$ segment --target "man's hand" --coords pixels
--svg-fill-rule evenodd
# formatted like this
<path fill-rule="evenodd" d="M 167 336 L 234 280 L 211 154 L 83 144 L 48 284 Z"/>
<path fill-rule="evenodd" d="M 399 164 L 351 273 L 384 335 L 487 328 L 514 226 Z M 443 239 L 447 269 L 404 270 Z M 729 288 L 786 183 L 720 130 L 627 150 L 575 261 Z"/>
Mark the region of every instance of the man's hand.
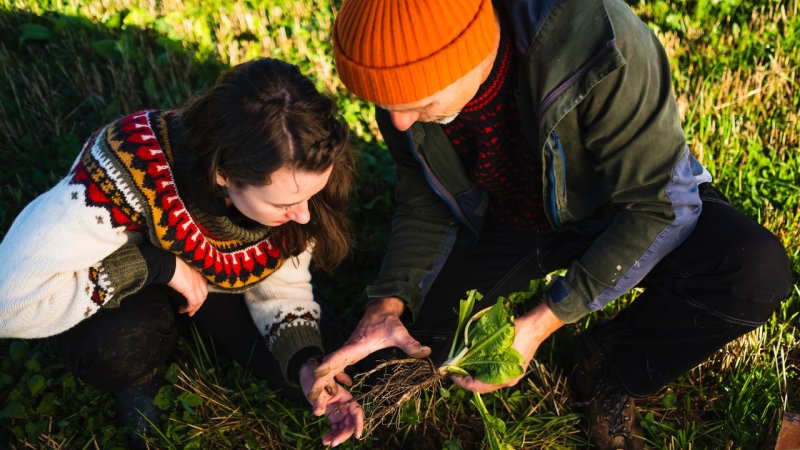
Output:
<path fill-rule="evenodd" d="M 361 360 L 370 354 L 379 350 L 391 347 L 398 347 L 411 357 L 422 358 L 429 356 L 431 349 L 421 344 L 410 335 L 400 319 L 404 306 L 402 300 L 395 298 L 384 298 L 370 305 L 353 333 L 343 347 L 327 356 L 322 362 L 315 372 L 316 381 L 308 395 L 309 400 L 314 406 L 315 413 L 322 410 L 325 406 L 324 402 L 319 400 L 325 387 L 330 384 L 331 379 L 338 374 L 342 374 L 346 367 Z"/>
<path fill-rule="evenodd" d="M 193 316 L 202 305 L 207 297 L 208 291 L 207 283 L 204 277 L 180 258 L 176 257 L 176 264 L 175 271 L 172 278 L 168 283 L 171 288 L 183 295 L 186 300 L 187 304 L 179 308 L 179 313 L 188 313 L 189 316 Z"/>
<path fill-rule="evenodd" d="M 332 430 L 322 438 L 323 445 L 335 447 L 355 435 L 356 440 L 362 437 L 364 416 L 362 408 L 353 398 L 349 391 L 338 383 L 348 386 L 352 385 L 352 381 L 345 373 L 340 373 L 323 388 L 316 402 L 309 401 L 313 406 L 318 402 L 325 406 L 319 410 L 315 407 L 314 414 L 319 416 L 325 414 L 331 423 Z M 314 372 L 319 363 L 316 358 L 311 358 L 301 366 L 299 377 L 303 392 L 307 398 L 315 381 Z"/>
<path fill-rule="evenodd" d="M 523 374 L 503 384 L 497 385 L 484 383 L 468 376 L 456 375 L 450 375 L 455 384 L 467 390 L 480 393 L 486 393 L 517 384 L 526 372 L 531 360 L 539 346 L 543 341 L 564 324 L 550 310 L 543 302 L 537 306 L 527 314 L 515 319 L 515 337 L 512 345 L 522 356 L 525 362 L 523 366 Z"/>

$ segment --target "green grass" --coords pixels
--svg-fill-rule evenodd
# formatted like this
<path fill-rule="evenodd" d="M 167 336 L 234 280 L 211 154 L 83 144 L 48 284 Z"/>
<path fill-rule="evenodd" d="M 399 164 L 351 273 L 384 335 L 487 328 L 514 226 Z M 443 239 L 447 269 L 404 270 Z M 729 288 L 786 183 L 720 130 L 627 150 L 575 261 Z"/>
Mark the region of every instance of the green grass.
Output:
<path fill-rule="evenodd" d="M 360 241 L 356 252 L 334 276 L 317 276 L 322 294 L 336 303 L 351 326 L 359 316 L 364 285 L 374 276 L 391 217 L 393 172 L 374 123 L 374 109 L 344 92 L 332 66 L 329 31 L 338 2 L 301 0 L 185 1 L 136 2 L 119 0 L 0 0 L 0 233 L 1 238 L 21 208 L 63 176 L 83 142 L 97 126 L 136 108 L 176 107 L 208 86 L 225 66 L 266 54 L 298 64 L 320 89 L 335 97 L 351 129 L 361 163 L 353 213 Z M 662 0 L 630 3 L 664 42 L 671 61 L 677 99 L 690 146 L 734 203 L 781 238 L 791 257 L 795 279 L 800 279 L 800 126 L 799 122 L 800 6 L 797 0 Z M 650 446 L 657 448 L 772 448 L 784 410 L 800 411 L 800 288 L 796 283 L 791 296 L 764 327 L 738 340 L 658 394 L 643 400 L 642 419 Z M 169 420 L 158 448 L 317 448 L 328 424 L 312 415 L 304 405 L 287 402 L 237 364 L 217 360 L 212 350 L 183 342 L 157 402 Z M 19 448 L 123 448 L 125 432 L 114 426 L 111 397 L 75 379 L 38 341 L 0 341 L 0 441 Z M 556 356 L 594 317 L 558 332 L 539 353 L 528 377 L 516 387 L 485 398 L 491 412 L 507 421 L 507 440 L 516 448 L 573 448 L 587 446 L 579 415 L 570 409 L 563 377 L 553 369 Z M 482 423 L 464 391 L 453 388 L 437 393 L 402 411 L 396 425 L 382 428 L 362 444 L 346 443 L 345 448 L 481 448 Z M 628 296 L 602 315 L 610 315 L 632 299 Z"/>

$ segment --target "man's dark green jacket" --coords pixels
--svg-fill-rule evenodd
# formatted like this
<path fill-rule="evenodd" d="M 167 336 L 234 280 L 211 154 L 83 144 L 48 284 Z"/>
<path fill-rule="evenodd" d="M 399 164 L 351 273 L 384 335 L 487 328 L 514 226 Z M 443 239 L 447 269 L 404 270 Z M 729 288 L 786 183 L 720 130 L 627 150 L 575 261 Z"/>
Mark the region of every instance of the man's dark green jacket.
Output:
<path fill-rule="evenodd" d="M 553 229 L 571 229 L 598 236 L 591 247 L 569 266 L 567 273 L 549 286 L 546 303 L 563 322 L 571 323 L 610 302 L 638 284 L 651 269 L 691 233 L 702 208 L 697 189 L 698 181 L 710 181 L 709 174 L 689 153 L 676 109 L 667 57 L 654 33 L 620 0 L 509 0 L 495 9 L 504 13 L 521 62 L 516 97 L 527 140 L 542 161 L 542 172 L 530 175 L 542 177 L 545 212 Z M 460 227 L 466 227 L 478 238 L 487 212 L 488 196 L 472 184 L 463 165 L 440 125 L 416 122 L 405 134 L 395 129 L 385 111 L 378 109 L 378 124 L 395 162 L 398 180 L 395 194 L 397 205 L 388 249 L 379 276 L 368 290 L 369 298 L 401 297 L 416 317 L 427 292 L 447 258 Z"/>

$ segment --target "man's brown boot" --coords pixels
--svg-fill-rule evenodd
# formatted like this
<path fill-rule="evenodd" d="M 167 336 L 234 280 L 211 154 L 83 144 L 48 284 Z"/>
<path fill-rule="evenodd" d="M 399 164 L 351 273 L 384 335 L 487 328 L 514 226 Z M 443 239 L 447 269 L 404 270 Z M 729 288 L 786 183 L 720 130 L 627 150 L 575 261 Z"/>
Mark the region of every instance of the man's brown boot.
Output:
<path fill-rule="evenodd" d="M 607 450 L 639 450 L 644 449 L 643 432 L 636 417 L 636 409 L 633 398 L 625 393 L 623 389 L 606 378 L 598 382 L 594 393 L 588 402 L 584 402 L 583 410 L 589 422 L 590 440 L 598 449 Z"/>
<path fill-rule="evenodd" d="M 636 410 L 633 398 L 614 380 L 608 368 L 609 354 L 606 348 L 597 342 L 590 330 L 583 337 L 575 349 L 562 360 L 562 365 L 568 378 L 575 404 L 584 414 L 588 422 L 591 442 L 600 450 L 639 450 L 644 448 L 643 433 L 636 417 Z"/>

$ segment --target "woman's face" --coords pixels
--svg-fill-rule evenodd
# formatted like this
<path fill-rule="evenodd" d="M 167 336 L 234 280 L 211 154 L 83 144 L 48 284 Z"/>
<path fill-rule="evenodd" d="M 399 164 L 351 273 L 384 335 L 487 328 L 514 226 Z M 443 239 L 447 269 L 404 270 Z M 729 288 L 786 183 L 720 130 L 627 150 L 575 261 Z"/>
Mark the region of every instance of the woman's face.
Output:
<path fill-rule="evenodd" d="M 294 221 L 300 224 L 306 224 L 310 219 L 310 212 L 308 206 L 308 200 L 322 190 L 328 181 L 332 170 L 332 165 L 321 173 L 300 171 L 286 167 L 281 168 L 270 175 L 270 183 L 262 186 L 238 186 L 221 173 L 217 172 L 217 183 L 225 188 L 228 194 L 228 202 L 246 217 L 267 226 L 275 227 L 290 221 Z"/>

